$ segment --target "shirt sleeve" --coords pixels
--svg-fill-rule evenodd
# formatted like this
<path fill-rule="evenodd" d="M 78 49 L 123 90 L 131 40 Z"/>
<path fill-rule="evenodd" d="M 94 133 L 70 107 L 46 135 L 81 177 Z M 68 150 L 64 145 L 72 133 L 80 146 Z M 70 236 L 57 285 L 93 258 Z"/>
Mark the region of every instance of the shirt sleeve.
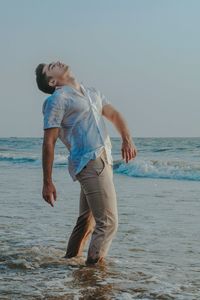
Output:
<path fill-rule="evenodd" d="M 65 109 L 64 100 L 61 96 L 51 96 L 45 100 L 43 107 L 43 117 L 44 115 L 43 124 L 43 129 L 45 129 L 57 127 L 61 127 L 61 123 L 63 119 L 65 113 Z"/>
<path fill-rule="evenodd" d="M 100 95 L 102 103 L 102 107 L 107 104 L 111 104 L 110 100 L 108 100 L 106 96 L 101 92 L 100 91 Z"/>

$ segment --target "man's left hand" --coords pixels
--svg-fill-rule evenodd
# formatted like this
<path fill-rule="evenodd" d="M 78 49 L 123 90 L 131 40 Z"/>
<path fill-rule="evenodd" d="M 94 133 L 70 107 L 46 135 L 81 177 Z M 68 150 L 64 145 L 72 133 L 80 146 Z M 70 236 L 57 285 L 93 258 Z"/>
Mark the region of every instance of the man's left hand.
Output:
<path fill-rule="evenodd" d="M 123 160 L 124 158 L 127 164 L 128 162 L 128 161 L 133 159 L 135 158 L 137 154 L 137 150 L 135 146 L 131 140 L 127 140 L 129 141 L 124 141 L 123 140 L 121 149 Z"/>

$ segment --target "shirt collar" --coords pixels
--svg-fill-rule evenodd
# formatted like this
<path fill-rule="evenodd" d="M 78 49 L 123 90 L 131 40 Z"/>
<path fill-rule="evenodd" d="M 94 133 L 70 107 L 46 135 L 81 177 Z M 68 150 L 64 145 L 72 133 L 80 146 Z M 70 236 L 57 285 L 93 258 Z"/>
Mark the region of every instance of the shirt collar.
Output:
<path fill-rule="evenodd" d="M 71 86 L 67 85 L 63 85 L 65 86 L 56 86 L 55 89 L 56 91 L 63 88 L 66 88 L 73 93 L 74 92 L 75 92 L 83 97 L 83 94 L 81 93 L 76 89 Z M 80 82 L 80 86 L 84 94 L 85 97 L 86 95 L 86 89 L 82 81 Z"/>

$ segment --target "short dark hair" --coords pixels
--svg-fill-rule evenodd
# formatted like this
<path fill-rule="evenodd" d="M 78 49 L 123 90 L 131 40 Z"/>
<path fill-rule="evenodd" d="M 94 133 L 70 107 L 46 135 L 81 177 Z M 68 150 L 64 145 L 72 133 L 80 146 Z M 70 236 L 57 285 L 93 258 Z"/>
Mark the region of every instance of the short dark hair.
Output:
<path fill-rule="evenodd" d="M 49 81 L 51 77 L 48 77 L 44 72 L 43 74 L 43 69 L 45 65 L 44 63 L 40 63 L 35 70 L 36 78 L 37 85 L 40 90 L 44 92 L 44 93 L 51 94 L 55 91 L 55 87 L 53 87 L 49 86 Z"/>

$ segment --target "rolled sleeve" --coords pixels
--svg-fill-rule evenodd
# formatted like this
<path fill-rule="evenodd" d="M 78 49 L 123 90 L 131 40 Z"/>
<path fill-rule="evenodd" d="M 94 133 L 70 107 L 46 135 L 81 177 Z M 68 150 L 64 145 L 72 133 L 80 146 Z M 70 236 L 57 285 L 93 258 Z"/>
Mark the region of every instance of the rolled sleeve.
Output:
<path fill-rule="evenodd" d="M 108 100 L 106 96 L 101 92 L 100 91 L 100 95 L 102 103 L 102 107 L 107 104 L 111 104 L 110 100 Z"/>
<path fill-rule="evenodd" d="M 45 129 L 57 127 L 61 127 L 61 123 L 63 119 L 65 112 L 65 107 L 63 98 L 58 96 L 50 96 L 45 102 L 43 108 L 43 117 L 44 115 L 43 124 L 43 129 Z"/>

